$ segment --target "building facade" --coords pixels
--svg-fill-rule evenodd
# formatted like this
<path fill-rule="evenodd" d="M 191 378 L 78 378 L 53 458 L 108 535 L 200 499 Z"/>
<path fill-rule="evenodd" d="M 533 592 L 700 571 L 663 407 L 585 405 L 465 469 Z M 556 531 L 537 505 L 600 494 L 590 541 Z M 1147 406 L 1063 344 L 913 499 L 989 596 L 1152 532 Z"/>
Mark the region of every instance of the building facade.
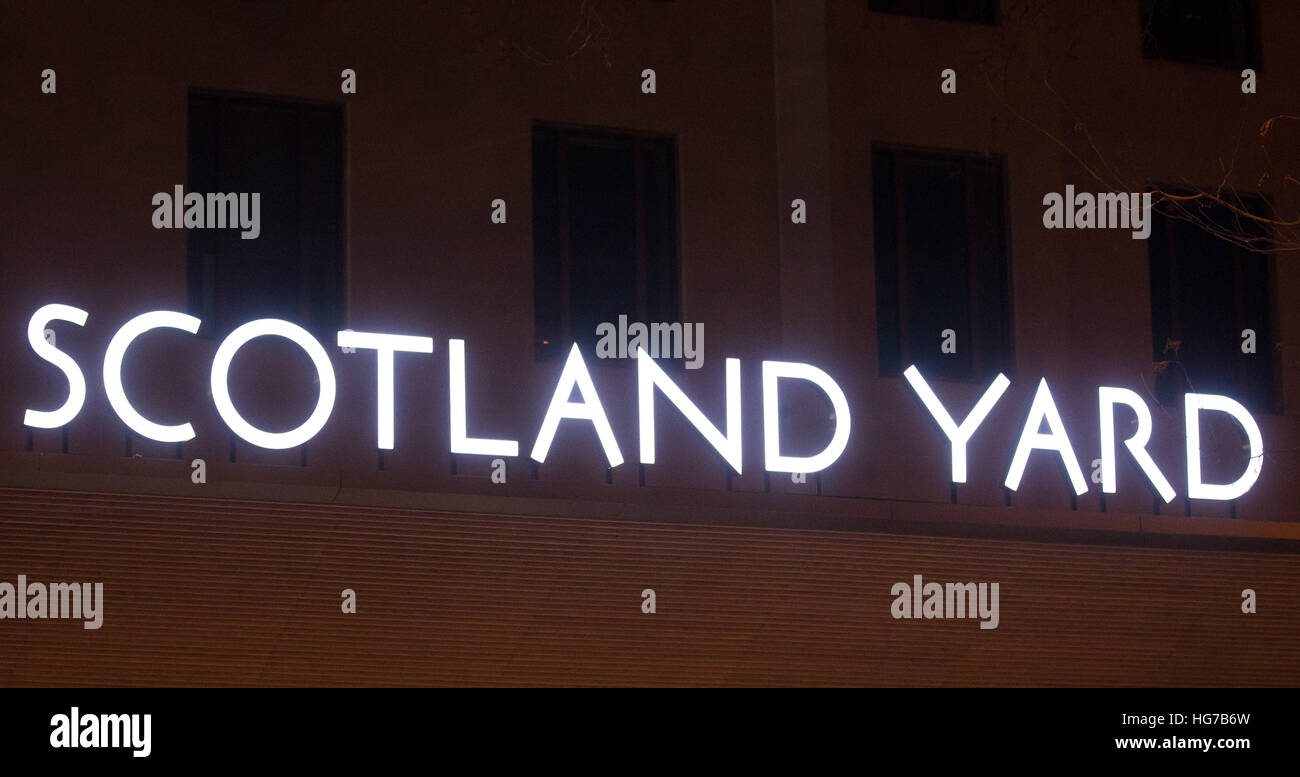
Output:
<path fill-rule="evenodd" d="M 3 47 L 3 308 L 10 367 L 0 373 L 0 569 L 32 579 L 104 581 L 104 627 L 95 631 L 35 620 L 0 623 L 0 681 L 9 684 L 962 684 L 1281 685 L 1300 677 L 1297 312 L 1300 276 L 1284 242 L 1297 202 L 1288 116 L 1300 69 L 1288 46 L 1300 23 L 1277 2 L 1228 4 L 1236 15 L 1177 26 L 1158 2 L 1113 2 L 1098 8 L 1022 2 L 502 2 L 131 7 L 115 12 L 48 5 L 17 11 Z M 304 444 L 268 450 L 234 432 L 213 398 L 212 365 L 227 334 L 257 317 L 294 321 L 324 346 L 337 392 L 327 423 Z M 847 400 L 852 429 L 843 453 L 818 473 L 766 471 L 763 362 L 811 363 L 831 376 Z M 600 357 L 634 323 L 677 323 L 696 353 L 664 358 L 665 373 L 720 430 L 727 415 L 726 359 L 739 359 L 739 472 L 660 394 L 654 463 L 643 463 L 636 359 Z M 1249 411 L 1264 443 L 1257 481 L 1236 499 L 1190 499 L 1185 394 L 1228 395 Z M 258 338 L 229 361 L 229 398 L 253 427 L 284 432 L 304 422 L 325 387 L 300 348 L 282 339 Z M 1150 456 L 1176 495 L 1166 501 L 1121 444 L 1114 494 L 1102 491 L 1098 387 L 1131 389 L 1151 413 Z M 1046 195 L 1069 191 L 1178 193 L 1154 206 L 1145 240 L 1132 229 L 1047 228 Z M 197 333 L 152 330 L 135 341 L 115 374 L 141 416 L 193 427 L 193 439 L 162 442 L 132 431 L 112 406 L 102 364 L 119 326 L 158 309 L 201 319 Z M 996 629 L 964 619 L 896 618 L 895 583 L 998 582 L 1002 596 Z M 542 462 L 532 455 L 573 343 L 578 343 L 622 463 L 586 421 L 563 420 Z M 85 404 L 68 424 L 25 426 L 24 410 L 52 411 L 68 396 L 69 379 L 27 341 L 34 312 L 56 302 L 86 311 L 86 321 L 42 324 L 85 374 Z M 783 386 L 779 432 L 789 455 L 815 454 L 847 419 L 808 384 Z M 968 444 L 965 482 L 954 483 L 951 444 L 902 371 L 913 364 L 958 421 L 1002 373 L 1010 382 Z M 432 352 L 395 354 L 392 445 L 377 436 L 377 352 L 337 347 L 338 330 L 431 337 Z M 1005 486 L 1041 382 L 1047 383 L 1084 481 L 1080 494 L 1063 455 L 1033 451 L 1015 489 Z M 1230 416 L 1205 412 L 1198 458 L 1205 483 L 1230 483 L 1259 459 Z M 456 365 L 462 358 L 469 437 L 518 443 L 517 455 L 453 453 Z M 258 224 L 235 225 L 239 202 L 200 205 L 206 224 L 185 229 L 187 192 L 259 192 Z M 1135 417 L 1116 411 L 1118 440 L 1134 435 Z"/>

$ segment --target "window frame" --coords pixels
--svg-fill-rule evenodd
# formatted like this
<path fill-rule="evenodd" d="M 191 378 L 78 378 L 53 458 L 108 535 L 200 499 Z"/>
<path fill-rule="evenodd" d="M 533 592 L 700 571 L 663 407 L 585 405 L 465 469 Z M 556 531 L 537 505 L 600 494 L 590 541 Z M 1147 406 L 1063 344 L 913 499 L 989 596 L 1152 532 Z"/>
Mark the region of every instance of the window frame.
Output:
<path fill-rule="evenodd" d="M 1258 0 L 1242 0 L 1245 15 L 1244 20 L 1249 26 L 1244 39 L 1246 47 L 1240 60 L 1228 61 L 1221 60 L 1216 51 L 1214 59 L 1189 59 L 1173 58 L 1163 55 L 1159 51 L 1154 32 L 1150 26 L 1150 18 L 1154 13 L 1156 4 L 1167 0 L 1150 0 L 1152 6 L 1150 11 L 1144 11 L 1144 6 L 1148 0 L 1138 0 L 1138 43 L 1140 55 L 1143 60 L 1213 68 L 1222 70 L 1239 71 L 1247 68 L 1259 70 L 1262 56 L 1262 42 L 1260 9 Z"/>
<path fill-rule="evenodd" d="M 898 162 L 909 157 L 920 157 L 961 163 L 966 202 L 967 280 L 971 333 L 969 347 L 973 348 L 970 374 L 958 376 L 927 376 L 927 379 L 965 383 L 986 384 L 993 374 L 986 374 L 991 369 L 1014 380 L 1017 370 L 1015 339 L 1015 299 L 1009 197 L 1009 158 L 1003 153 L 982 153 L 970 150 L 929 147 L 903 143 L 876 141 L 870 145 L 873 230 L 871 241 L 876 310 L 877 344 L 876 375 L 883 378 L 898 377 L 916 360 L 911 357 L 911 339 L 907 324 L 908 296 L 905 282 L 908 262 L 904 233 L 905 213 L 902 206 L 904 178 L 900 173 Z M 996 162 L 1001 196 L 997 208 L 1001 218 L 1002 265 L 1004 276 L 1005 341 L 1001 367 L 986 367 L 990 351 L 978 316 L 979 302 L 975 255 L 981 242 L 976 211 L 970 207 L 977 197 L 970 169 L 973 162 Z M 889 154 L 894 162 L 892 187 L 895 204 L 895 235 L 897 240 L 896 283 L 898 293 L 896 338 L 899 363 L 897 371 L 887 370 L 882 360 L 880 342 L 885 328 L 881 320 L 879 278 L 880 270 L 875 231 L 875 156 L 880 153 Z"/>
<path fill-rule="evenodd" d="M 1280 333 L 1276 253 L 1261 254 L 1267 312 L 1267 335 L 1264 343 L 1273 345 L 1270 353 L 1256 352 L 1253 356 L 1267 358 L 1266 387 L 1252 387 L 1253 380 L 1239 347 L 1234 351 L 1233 397 L 1254 413 L 1282 416 L 1284 395 L 1283 374 L 1276 349 Z M 1152 230 L 1163 230 L 1165 277 L 1162 284 L 1168 296 L 1161 308 L 1169 317 L 1163 324 L 1166 337 L 1180 340 L 1186 336 L 1182 323 L 1182 308 L 1177 291 L 1179 275 L 1179 253 L 1175 238 L 1178 218 L 1153 213 Z M 1246 326 L 1242 259 L 1253 252 L 1211 235 L 1213 240 L 1220 240 L 1230 254 L 1233 265 L 1233 328 L 1237 336 Z M 1155 280 L 1157 269 L 1150 242 L 1147 249 L 1153 363 L 1166 361 L 1156 319 L 1157 313 Z M 1185 369 L 1183 379 L 1166 401 L 1161 400 L 1162 391 L 1153 389 L 1152 396 L 1162 408 L 1181 407 L 1183 395 L 1193 389 L 1185 385 L 1188 380 Z M 1263 194 L 1250 193 L 1244 197 L 1253 205 L 1272 207 L 1271 198 Z M 1175 186 L 1157 187 L 1161 190 L 1180 195 L 1193 194 L 1195 190 Z M 1258 395 L 1262 390 L 1265 402 L 1258 401 Z M 1193 223 L 1190 228 L 1203 229 Z"/>
<path fill-rule="evenodd" d="M 348 208 L 349 175 L 348 154 L 348 116 L 346 102 L 198 87 L 187 90 L 186 143 L 185 147 L 186 169 L 185 192 L 191 194 L 194 175 L 192 127 L 195 98 L 224 102 L 293 109 L 299 122 L 306 110 L 325 110 L 335 115 L 338 127 L 338 226 L 335 247 L 338 257 L 337 298 L 330 304 L 334 309 L 334 321 L 316 321 L 313 312 L 313 293 L 311 277 L 304 269 L 305 261 L 301 251 L 298 256 L 298 300 L 293 321 L 319 337 L 328 337 L 331 342 L 337 330 L 346 327 L 349 318 L 350 258 L 347 250 L 349 231 Z M 186 302 L 188 312 L 204 321 L 197 336 L 209 338 L 223 337 L 244 321 L 222 321 L 217 315 L 215 264 L 210 253 L 204 256 L 201 230 L 186 229 Z"/>
<path fill-rule="evenodd" d="M 628 312 L 629 322 L 659 320 L 658 314 L 650 311 L 649 265 L 647 236 L 646 157 L 658 143 L 666 143 L 672 155 L 670 167 L 672 178 L 669 188 L 673 231 L 670 242 L 672 253 L 670 273 L 673 279 L 671 297 L 672 317 L 662 320 L 681 321 L 683 286 L 680 140 L 675 133 L 649 131 L 538 120 L 530 125 L 530 165 L 532 173 L 533 232 L 534 351 L 537 362 L 566 358 L 569 345 L 577 341 L 573 327 L 568 181 L 568 151 L 575 139 L 588 147 L 625 148 L 630 142 L 636 176 L 633 184 L 636 253 L 636 310 Z M 556 217 L 559 224 L 557 268 L 560 277 L 557 331 L 553 339 L 544 341 L 537 309 L 540 267 L 538 259 L 537 232 L 540 227 L 537 206 L 535 145 L 540 132 L 551 133 L 555 139 Z M 617 363 L 631 360 L 611 360 Z"/>

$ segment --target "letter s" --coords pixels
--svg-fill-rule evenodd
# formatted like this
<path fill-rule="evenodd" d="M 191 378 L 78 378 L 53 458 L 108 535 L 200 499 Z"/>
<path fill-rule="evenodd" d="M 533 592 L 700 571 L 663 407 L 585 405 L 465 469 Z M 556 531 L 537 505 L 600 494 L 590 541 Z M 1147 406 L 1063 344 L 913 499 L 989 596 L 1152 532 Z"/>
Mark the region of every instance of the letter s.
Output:
<path fill-rule="evenodd" d="M 61 408 L 51 411 L 26 410 L 24 420 L 26 426 L 41 428 L 58 428 L 72 421 L 82 409 L 86 394 L 86 384 L 84 375 L 74 359 L 45 340 L 44 332 L 48 323 L 55 320 L 73 323 L 83 327 L 88 317 L 88 312 L 72 306 L 59 304 L 49 304 L 38 309 L 31 318 L 28 328 L 28 340 L 37 356 L 59 368 L 67 377 L 69 384 L 68 398 Z"/>

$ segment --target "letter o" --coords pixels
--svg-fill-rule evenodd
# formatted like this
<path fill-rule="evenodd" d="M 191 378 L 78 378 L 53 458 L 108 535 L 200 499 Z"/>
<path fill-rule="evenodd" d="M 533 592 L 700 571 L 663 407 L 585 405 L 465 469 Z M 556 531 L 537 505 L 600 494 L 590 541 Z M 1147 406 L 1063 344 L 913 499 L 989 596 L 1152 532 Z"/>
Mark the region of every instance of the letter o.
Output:
<path fill-rule="evenodd" d="M 211 373 L 211 386 L 213 399 L 219 414 L 228 427 L 242 439 L 258 447 L 269 449 L 286 449 L 299 446 L 307 442 L 321 430 L 332 414 L 336 393 L 336 383 L 332 365 L 324 349 L 312 335 L 297 325 L 278 319 L 258 319 L 239 326 L 222 342 L 215 355 Z M 248 423 L 236 410 L 230 396 L 228 382 L 228 372 L 234 357 L 240 348 L 248 342 L 260 336 L 278 336 L 292 341 L 304 350 L 312 361 L 318 375 L 320 387 L 318 402 L 310 417 L 300 426 L 288 432 L 274 433 L 261 430 Z"/>

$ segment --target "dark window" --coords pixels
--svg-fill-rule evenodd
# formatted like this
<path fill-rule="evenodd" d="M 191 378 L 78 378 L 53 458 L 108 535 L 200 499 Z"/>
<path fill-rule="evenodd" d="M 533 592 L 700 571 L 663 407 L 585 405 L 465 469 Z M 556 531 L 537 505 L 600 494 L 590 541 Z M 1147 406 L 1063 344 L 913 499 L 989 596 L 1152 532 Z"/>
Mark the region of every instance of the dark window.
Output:
<path fill-rule="evenodd" d="M 996 24 L 998 20 L 998 0 L 870 0 L 868 9 L 872 11 L 983 24 Z"/>
<path fill-rule="evenodd" d="M 873 149 L 874 238 L 877 299 L 879 363 L 881 375 L 897 374 L 913 363 L 928 377 L 986 380 L 998 372 L 1010 372 L 1012 363 L 1009 280 L 1004 229 L 1002 166 L 1001 159 L 884 148 Z M 942 351 L 944 329 L 955 332 L 955 353 Z"/>
<path fill-rule="evenodd" d="M 536 353 L 540 359 L 567 353 L 567 344 L 577 342 L 589 355 L 594 347 L 597 326 L 605 321 L 617 325 L 619 315 L 626 315 L 629 321 L 668 322 L 678 321 L 677 205 L 675 141 L 671 138 L 538 125 L 533 130 L 533 207 Z"/>
<path fill-rule="evenodd" d="M 1252 67 L 1256 62 L 1257 8 L 1254 0 L 1140 0 L 1140 15 L 1143 56 L 1150 58 L 1234 68 Z"/>
<path fill-rule="evenodd" d="M 1203 198 L 1175 204 L 1171 215 L 1156 210 L 1149 242 L 1154 358 L 1157 365 L 1156 400 L 1175 406 L 1186 391 L 1229 395 L 1256 411 L 1275 412 L 1276 381 L 1269 255 L 1252 252 L 1211 232 L 1220 231 L 1248 238 L 1261 232 L 1259 223 Z M 1256 335 L 1255 354 L 1242 353 L 1244 329 L 1253 329 Z M 1256 214 L 1263 213 L 1264 200 L 1243 200 L 1242 209 Z"/>
<path fill-rule="evenodd" d="M 258 193 L 260 197 L 260 233 L 256 239 L 242 239 L 240 229 L 188 229 L 188 291 L 190 312 L 203 320 L 205 334 L 219 335 L 260 316 L 287 319 L 329 337 L 342 324 L 344 291 L 342 213 L 343 191 L 343 126 L 341 109 L 336 106 L 194 91 L 189 99 L 188 193 Z"/>

